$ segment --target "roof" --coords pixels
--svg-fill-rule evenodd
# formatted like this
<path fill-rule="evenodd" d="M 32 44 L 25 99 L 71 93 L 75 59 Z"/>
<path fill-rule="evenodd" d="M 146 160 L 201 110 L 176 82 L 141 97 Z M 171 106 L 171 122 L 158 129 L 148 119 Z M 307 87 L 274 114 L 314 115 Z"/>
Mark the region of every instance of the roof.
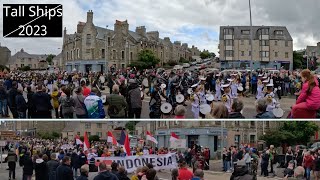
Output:
<path fill-rule="evenodd" d="M 269 29 L 269 39 L 282 40 L 286 40 L 291 41 L 293 40 L 290 34 L 285 26 L 252 26 L 253 32 L 253 39 L 259 39 L 258 29 L 259 30 L 265 28 Z M 220 34 L 219 38 L 220 40 L 224 40 L 224 35 L 223 30 L 229 28 L 233 29 L 234 31 L 234 39 L 250 39 L 250 35 L 244 35 L 240 32 L 244 30 L 249 30 L 250 32 L 251 27 L 249 26 L 220 26 Z M 275 32 L 276 30 L 283 31 L 283 35 L 276 35 Z"/>
<path fill-rule="evenodd" d="M 97 36 L 95 36 L 99 39 L 106 39 L 104 38 L 107 33 L 108 33 L 108 36 L 114 33 L 115 32 L 109 29 L 97 26 L 95 26 L 95 27 L 97 31 Z"/>
<path fill-rule="evenodd" d="M 316 52 L 318 49 L 318 47 L 316 46 L 307 46 L 306 51 L 309 52 Z M 320 47 L 319 48 L 320 50 Z"/>
<path fill-rule="evenodd" d="M 60 53 L 54 57 L 53 60 L 60 60 L 58 59 L 62 58 L 62 53 Z"/>

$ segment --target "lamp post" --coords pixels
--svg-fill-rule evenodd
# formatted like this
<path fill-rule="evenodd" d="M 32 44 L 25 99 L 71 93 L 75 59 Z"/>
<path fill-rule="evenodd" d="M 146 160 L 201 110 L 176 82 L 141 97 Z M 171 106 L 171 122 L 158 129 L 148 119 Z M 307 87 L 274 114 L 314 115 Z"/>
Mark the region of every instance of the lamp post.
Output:
<path fill-rule="evenodd" d="M 249 4 L 250 18 L 250 35 L 251 49 L 251 54 L 250 58 L 251 56 L 250 67 L 252 70 L 253 66 L 253 33 L 252 22 L 251 7 L 251 0 L 249 0 Z"/>
<path fill-rule="evenodd" d="M 108 32 L 108 28 L 107 30 L 108 26 L 107 24 L 106 26 L 106 30 L 105 45 L 105 74 L 107 74 L 107 62 L 108 48 L 108 36 L 107 38 Z"/>

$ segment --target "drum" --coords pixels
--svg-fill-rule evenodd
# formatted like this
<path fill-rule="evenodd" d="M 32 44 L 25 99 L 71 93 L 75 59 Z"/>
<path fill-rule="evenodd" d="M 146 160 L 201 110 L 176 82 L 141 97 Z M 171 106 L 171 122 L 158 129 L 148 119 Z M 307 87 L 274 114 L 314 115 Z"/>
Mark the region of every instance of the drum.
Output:
<path fill-rule="evenodd" d="M 242 92 L 244 89 L 242 86 L 240 86 L 236 89 L 238 89 L 238 91 Z"/>
<path fill-rule="evenodd" d="M 283 114 L 284 116 L 284 111 L 280 108 L 274 108 L 272 112 L 273 112 L 274 116 L 277 118 L 282 118 Z"/>
<path fill-rule="evenodd" d="M 160 88 L 161 86 L 161 89 L 165 89 L 166 88 L 166 84 L 161 84 Z"/>
<path fill-rule="evenodd" d="M 200 107 L 200 113 L 204 115 L 206 115 L 206 114 L 211 112 L 211 108 L 210 105 L 206 104 L 201 104 Z"/>
<path fill-rule="evenodd" d="M 106 98 L 107 100 L 106 95 L 101 95 L 101 99 L 103 104 L 106 104 Z"/>
<path fill-rule="evenodd" d="M 188 92 L 189 95 L 193 94 L 193 92 L 192 88 L 188 88 L 187 92 Z"/>
<path fill-rule="evenodd" d="M 144 94 L 143 90 L 142 92 L 141 90 L 141 98 L 143 98 Z"/>
<path fill-rule="evenodd" d="M 142 82 L 142 85 L 145 87 L 149 87 L 148 83 L 148 79 L 146 78 L 144 78 Z"/>
<path fill-rule="evenodd" d="M 195 84 L 191 86 L 191 88 L 195 88 L 199 85 L 197 84 Z"/>
<path fill-rule="evenodd" d="M 177 96 L 176 94 L 176 102 L 179 103 L 179 104 L 184 102 L 184 96 L 182 94 L 178 94 Z"/>
<path fill-rule="evenodd" d="M 214 96 L 211 94 L 206 94 L 205 96 L 207 101 L 213 102 L 212 101 L 214 100 Z"/>
<path fill-rule="evenodd" d="M 172 110 L 172 105 L 169 103 L 163 103 L 160 108 L 162 113 L 166 114 L 170 114 L 170 113 Z"/>

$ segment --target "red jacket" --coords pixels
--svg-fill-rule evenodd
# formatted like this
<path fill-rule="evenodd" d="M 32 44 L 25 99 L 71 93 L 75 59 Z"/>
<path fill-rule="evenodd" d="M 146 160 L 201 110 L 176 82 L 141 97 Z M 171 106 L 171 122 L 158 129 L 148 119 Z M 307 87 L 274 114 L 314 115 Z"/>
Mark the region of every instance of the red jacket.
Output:
<path fill-rule="evenodd" d="M 306 106 L 311 110 L 316 110 L 320 109 L 320 92 L 318 80 L 317 81 L 315 77 L 315 80 L 316 86 L 314 87 L 309 95 L 307 94 L 308 86 L 308 81 L 305 82 L 302 87 L 301 93 L 298 98 L 296 102 L 296 104 L 303 103 L 301 102 L 306 102 Z"/>
<path fill-rule="evenodd" d="M 313 164 L 313 157 L 310 155 L 306 156 L 305 155 L 303 161 L 304 163 L 304 167 L 309 168 L 311 168 Z"/>

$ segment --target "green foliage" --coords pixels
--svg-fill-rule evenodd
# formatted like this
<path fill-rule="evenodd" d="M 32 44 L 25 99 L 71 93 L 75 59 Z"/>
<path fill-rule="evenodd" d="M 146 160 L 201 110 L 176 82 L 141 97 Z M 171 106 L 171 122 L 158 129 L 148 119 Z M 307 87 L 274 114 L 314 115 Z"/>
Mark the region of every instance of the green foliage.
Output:
<path fill-rule="evenodd" d="M 17 69 L 20 70 L 24 71 L 28 71 L 32 68 L 28 66 L 24 66 L 22 67 Z"/>
<path fill-rule="evenodd" d="M 52 131 L 52 136 L 58 138 L 60 137 L 60 134 L 59 133 L 54 131 L 53 133 Z"/>
<path fill-rule="evenodd" d="M 310 138 L 314 135 L 315 132 L 319 130 L 319 128 L 314 122 L 306 121 L 288 121 L 290 122 L 286 122 L 277 130 L 270 131 L 266 133 L 266 135 L 260 137 L 261 140 L 265 140 L 267 142 L 267 146 L 272 144 L 276 146 L 278 146 L 285 143 L 290 145 L 299 144 L 306 144 L 310 142 Z"/>
<path fill-rule="evenodd" d="M 4 65 L 0 65 L 0 69 L 2 72 L 5 68 L 7 71 L 10 71 L 10 69 Z"/>
<path fill-rule="evenodd" d="M 303 54 L 305 53 L 298 53 L 297 51 L 293 51 L 293 69 L 305 69 L 306 67 L 306 65 L 303 66 Z"/>
<path fill-rule="evenodd" d="M 80 139 L 83 143 L 84 140 L 84 136 L 80 136 Z"/>
<path fill-rule="evenodd" d="M 167 62 L 167 65 L 172 66 L 174 66 L 178 64 L 176 61 L 171 60 Z"/>
<path fill-rule="evenodd" d="M 52 63 L 53 58 L 57 55 L 49 54 L 47 58 L 46 59 L 46 60 L 50 66 Z"/>
<path fill-rule="evenodd" d="M 139 122 L 135 121 L 130 121 L 126 123 L 125 128 L 129 130 L 131 132 L 135 130 L 135 125 Z"/>
<path fill-rule="evenodd" d="M 206 59 L 210 57 L 210 53 L 207 51 L 202 52 L 200 54 L 200 58 L 202 59 Z"/>
<path fill-rule="evenodd" d="M 148 50 L 142 50 L 138 55 L 138 61 L 136 61 L 130 64 L 129 66 L 132 67 L 136 67 L 138 69 L 145 69 L 149 68 L 154 67 L 160 62 L 160 59 L 156 57 L 154 53 L 150 50 L 146 49 Z"/>
<path fill-rule="evenodd" d="M 60 134 L 56 132 L 50 132 L 52 133 L 46 132 L 39 132 L 37 133 L 40 138 L 45 139 L 50 139 L 51 140 L 60 138 Z"/>
<path fill-rule="evenodd" d="M 179 63 L 189 63 L 189 60 L 184 59 L 186 58 L 180 57 Z"/>
<path fill-rule="evenodd" d="M 89 136 L 89 142 L 95 141 L 99 141 L 100 139 L 101 138 L 97 135 L 93 135 Z"/>

